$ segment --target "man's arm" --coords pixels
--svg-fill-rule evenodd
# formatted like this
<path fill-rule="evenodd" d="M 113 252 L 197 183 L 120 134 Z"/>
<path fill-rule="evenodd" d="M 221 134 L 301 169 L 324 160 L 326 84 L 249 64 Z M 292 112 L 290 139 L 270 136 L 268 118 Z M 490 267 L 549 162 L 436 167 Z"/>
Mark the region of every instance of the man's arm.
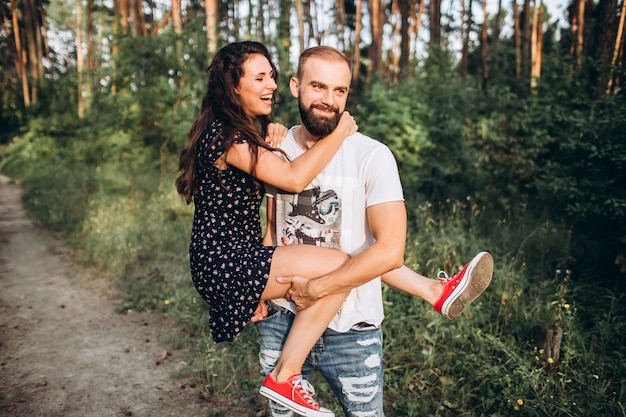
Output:
<path fill-rule="evenodd" d="M 275 198 L 267 196 L 266 201 L 266 229 L 263 241 L 263 246 L 277 246 L 276 231 L 276 219 Z"/>
<path fill-rule="evenodd" d="M 306 308 L 320 298 L 328 295 L 350 290 L 404 264 L 404 253 L 406 238 L 406 209 L 403 201 L 395 201 L 373 205 L 367 208 L 367 218 L 370 229 L 375 239 L 375 243 L 360 253 L 352 257 L 342 266 L 336 270 L 315 279 L 308 280 L 302 277 L 278 277 L 279 282 L 293 284 L 287 293 L 287 298 L 295 302 L 298 310 Z"/>

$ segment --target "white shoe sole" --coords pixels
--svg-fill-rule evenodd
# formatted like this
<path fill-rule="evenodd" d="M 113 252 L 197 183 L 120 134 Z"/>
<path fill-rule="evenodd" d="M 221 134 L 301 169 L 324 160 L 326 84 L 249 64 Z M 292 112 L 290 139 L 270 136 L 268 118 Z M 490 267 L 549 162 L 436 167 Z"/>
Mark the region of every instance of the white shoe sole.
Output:
<path fill-rule="evenodd" d="M 315 410 L 302 406 L 270 389 L 262 386 L 259 391 L 261 395 L 281 405 L 302 416 L 309 417 L 335 417 L 334 413 L 326 408 L 320 407 L 320 410 Z"/>
<path fill-rule="evenodd" d="M 470 262 L 464 276 L 457 287 L 444 303 L 441 310 L 443 315 L 449 319 L 453 319 L 459 316 L 476 298 L 482 294 L 489 285 L 492 279 L 494 263 L 491 255 L 487 252 L 480 252 Z"/>

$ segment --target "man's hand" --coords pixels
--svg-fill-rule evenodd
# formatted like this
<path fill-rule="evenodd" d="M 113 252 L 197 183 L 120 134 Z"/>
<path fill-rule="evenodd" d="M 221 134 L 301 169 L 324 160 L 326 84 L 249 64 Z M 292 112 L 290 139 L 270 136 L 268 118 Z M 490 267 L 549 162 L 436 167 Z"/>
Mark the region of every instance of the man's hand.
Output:
<path fill-rule="evenodd" d="M 277 282 L 285 284 L 291 284 L 291 287 L 287 291 L 285 295 L 286 299 L 294 303 L 298 312 L 309 307 L 317 301 L 320 298 L 311 292 L 311 286 L 309 286 L 310 280 L 300 276 L 291 276 L 289 277 L 276 277 Z"/>

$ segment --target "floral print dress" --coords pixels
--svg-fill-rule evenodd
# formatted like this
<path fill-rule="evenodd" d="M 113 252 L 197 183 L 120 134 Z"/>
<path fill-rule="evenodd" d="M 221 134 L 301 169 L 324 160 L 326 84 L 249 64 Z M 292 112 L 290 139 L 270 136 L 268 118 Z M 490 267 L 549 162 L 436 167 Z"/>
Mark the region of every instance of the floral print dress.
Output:
<path fill-rule="evenodd" d="M 225 153 L 221 138 L 224 123 L 215 120 L 200 138 L 195 185 L 197 192 L 194 198 L 195 209 L 190 244 L 190 263 L 192 279 L 197 290 L 209 305 L 211 335 L 215 342 L 232 341 L 249 321 L 258 305 L 269 276 L 271 262 L 275 247 L 263 246 L 259 215 L 264 189 L 252 176 L 234 167 L 221 170 L 214 166 L 215 161 Z M 248 139 L 239 135 L 234 138 L 236 143 L 245 143 Z"/>

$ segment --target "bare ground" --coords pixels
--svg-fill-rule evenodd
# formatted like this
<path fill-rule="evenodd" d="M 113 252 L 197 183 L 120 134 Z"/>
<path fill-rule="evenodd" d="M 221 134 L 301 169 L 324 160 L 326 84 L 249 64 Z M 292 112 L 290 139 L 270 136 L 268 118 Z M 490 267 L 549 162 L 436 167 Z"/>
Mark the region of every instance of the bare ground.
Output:
<path fill-rule="evenodd" d="M 157 316 L 148 312 L 115 313 L 116 295 L 106 279 L 72 263 L 69 251 L 37 229 L 26 216 L 21 204 L 19 186 L 0 174 L 0 416 L 56 417 L 181 416 L 208 416 L 212 406 L 201 399 L 191 380 L 172 379 L 172 373 L 183 364 L 160 344 L 161 327 Z"/>

